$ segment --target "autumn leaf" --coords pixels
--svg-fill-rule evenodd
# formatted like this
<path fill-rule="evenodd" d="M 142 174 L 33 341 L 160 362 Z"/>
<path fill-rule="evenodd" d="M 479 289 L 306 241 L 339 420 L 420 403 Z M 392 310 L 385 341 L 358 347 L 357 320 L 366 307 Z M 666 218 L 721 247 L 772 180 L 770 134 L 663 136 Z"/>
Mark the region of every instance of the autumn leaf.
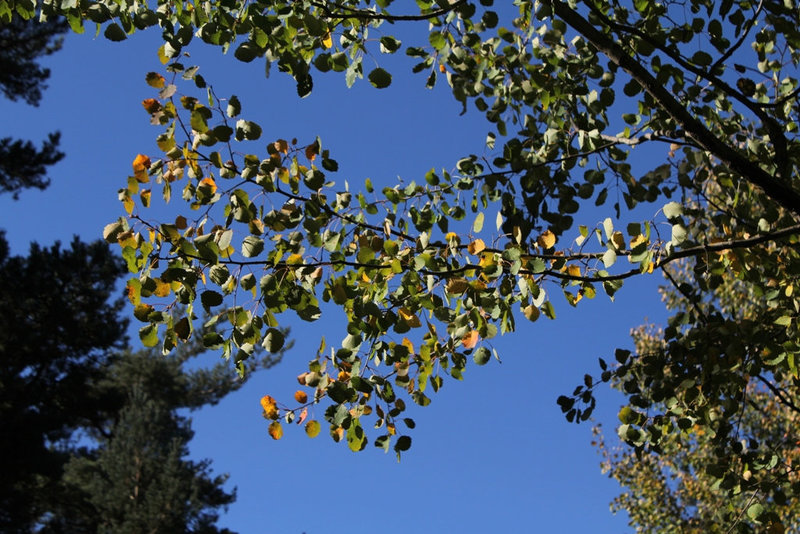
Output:
<path fill-rule="evenodd" d="M 297 402 L 301 404 L 305 404 L 306 403 L 308 399 L 307 395 L 304 391 L 298 390 L 294 393 L 294 397 Z"/>
<path fill-rule="evenodd" d="M 272 419 L 277 419 L 279 415 L 277 405 L 275 399 L 268 395 L 263 396 L 260 402 L 263 409 L 265 417 Z"/>
<path fill-rule="evenodd" d="M 538 237 L 537 242 L 542 248 L 546 249 L 550 249 L 555 245 L 556 241 L 556 237 L 554 233 L 549 230 L 547 230 Z"/>
<path fill-rule="evenodd" d="M 146 76 L 146 83 L 152 87 L 160 89 L 164 87 L 165 83 L 165 79 L 163 75 L 155 72 L 148 72 Z"/>
<path fill-rule="evenodd" d="M 421 325 L 420 319 L 407 308 L 403 307 L 398 310 L 398 314 L 403 321 L 410 327 L 420 327 Z"/>
<path fill-rule="evenodd" d="M 162 109 L 162 105 L 158 100 L 153 98 L 149 98 L 142 101 L 142 105 L 147 112 L 151 114 L 156 113 Z"/>
<path fill-rule="evenodd" d="M 401 343 L 401 345 L 406 347 L 411 355 L 415 354 L 414 346 L 412 342 L 406 337 L 404 337 Z"/>
<path fill-rule="evenodd" d="M 212 196 L 217 191 L 217 186 L 213 178 L 207 177 L 201 180 L 198 185 L 199 188 L 207 188 Z"/>
<path fill-rule="evenodd" d="M 281 423 L 278 421 L 273 421 L 269 426 L 268 431 L 269 435 L 275 440 L 279 440 L 283 435 L 283 429 Z"/>
<path fill-rule="evenodd" d="M 625 250 L 625 241 L 624 237 L 622 233 L 617 231 L 612 234 L 611 239 L 615 246 L 617 250 Z"/>
<path fill-rule="evenodd" d="M 567 270 L 568 274 L 573 277 L 580 277 L 581 275 L 581 270 L 579 266 L 577 265 L 570 265 Z"/>
<path fill-rule="evenodd" d="M 315 420 L 311 420 L 306 423 L 305 428 L 306 433 L 310 438 L 314 438 L 318 436 L 320 432 L 320 423 Z"/>
<path fill-rule="evenodd" d="M 153 292 L 154 295 L 158 297 L 165 297 L 169 295 L 171 291 L 170 283 L 163 282 L 160 278 L 155 279 L 156 284 L 156 288 Z"/>
<path fill-rule="evenodd" d="M 284 154 L 288 154 L 289 146 L 287 141 L 282 139 L 279 139 L 273 143 L 273 145 L 276 150 L 276 151 L 280 152 Z"/>
<path fill-rule="evenodd" d="M 141 154 L 137 154 L 132 164 L 133 169 L 135 178 L 141 183 L 146 183 L 148 179 L 146 172 L 151 166 L 151 161 L 149 157 L 145 155 Z"/>
<path fill-rule="evenodd" d="M 644 235 L 640 234 L 638 235 L 637 235 L 632 239 L 630 243 L 630 247 L 633 251 L 636 247 L 647 242 L 647 238 Z"/>
<path fill-rule="evenodd" d="M 305 155 L 308 160 L 313 162 L 319 153 L 319 147 L 320 149 L 319 143 L 315 141 L 315 142 L 309 145 L 305 149 Z"/>
<path fill-rule="evenodd" d="M 487 247 L 482 239 L 476 239 L 467 245 L 467 249 L 470 254 L 476 255 L 482 252 Z"/>
<path fill-rule="evenodd" d="M 462 294 L 468 289 L 469 285 L 466 279 L 462 278 L 455 278 L 448 280 L 446 287 L 447 293 L 454 295 Z"/>
<path fill-rule="evenodd" d="M 298 417 L 296 424 L 300 424 L 307 418 L 308 412 L 308 407 L 304 408 L 303 409 Z"/>
<path fill-rule="evenodd" d="M 325 49 L 328 49 L 332 47 L 332 40 L 331 33 L 329 32 L 328 31 L 322 39 L 322 44 Z"/>
<path fill-rule="evenodd" d="M 470 349 L 474 348 L 477 344 L 479 340 L 479 334 L 477 330 L 472 330 L 465 335 L 462 339 L 462 343 L 465 349 Z"/>

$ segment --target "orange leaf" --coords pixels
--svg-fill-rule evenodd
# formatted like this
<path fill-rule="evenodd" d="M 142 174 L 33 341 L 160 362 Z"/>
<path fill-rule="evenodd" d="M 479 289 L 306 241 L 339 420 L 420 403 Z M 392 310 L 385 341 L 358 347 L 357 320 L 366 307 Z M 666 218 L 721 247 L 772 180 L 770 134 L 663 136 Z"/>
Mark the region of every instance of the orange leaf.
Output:
<path fill-rule="evenodd" d="M 537 240 L 537 243 L 545 249 L 553 248 L 556 242 L 556 237 L 554 233 L 548 230 L 541 234 Z"/>
<path fill-rule="evenodd" d="M 465 349 L 471 349 L 476 346 L 479 339 L 479 334 L 477 330 L 473 330 L 468 333 L 462 338 L 462 342 Z"/>
<path fill-rule="evenodd" d="M 141 154 L 137 154 L 132 164 L 134 172 L 141 172 L 147 169 L 151 166 L 151 162 L 149 157 L 145 155 Z"/>
<path fill-rule="evenodd" d="M 294 397 L 297 402 L 301 404 L 305 404 L 306 403 L 308 399 L 307 395 L 304 391 L 298 390 L 294 393 Z"/>
<path fill-rule="evenodd" d="M 212 194 L 216 193 L 217 188 L 216 184 L 213 178 L 209 177 L 205 178 L 204 178 L 198 183 L 199 187 L 206 187 L 210 189 Z"/>
<path fill-rule="evenodd" d="M 487 247 L 482 239 L 477 239 L 467 245 L 467 249 L 470 254 L 476 255 L 483 251 Z"/>
<path fill-rule="evenodd" d="M 278 421 L 273 421 L 269 426 L 268 431 L 269 435 L 275 440 L 279 440 L 283 435 L 283 431 L 281 423 Z"/>
<path fill-rule="evenodd" d="M 580 277 L 581 273 L 580 267 L 576 265 L 570 265 L 567 270 L 569 275 L 575 277 Z"/>
<path fill-rule="evenodd" d="M 281 152 L 285 154 L 288 154 L 289 147 L 287 141 L 282 139 L 278 139 L 273 145 L 278 152 Z"/>
<path fill-rule="evenodd" d="M 265 416 L 270 419 L 277 419 L 278 415 L 278 410 L 277 405 L 275 399 L 268 395 L 263 396 L 260 402 L 262 407 L 264 411 Z"/>
<path fill-rule="evenodd" d="M 158 100 L 153 98 L 149 98 L 142 101 L 142 105 L 147 112 L 151 114 L 156 113 L 162 109 L 162 105 Z"/>
<path fill-rule="evenodd" d="M 308 160 L 313 162 L 319 152 L 319 143 L 315 142 L 309 145 L 305 149 L 305 155 Z"/>

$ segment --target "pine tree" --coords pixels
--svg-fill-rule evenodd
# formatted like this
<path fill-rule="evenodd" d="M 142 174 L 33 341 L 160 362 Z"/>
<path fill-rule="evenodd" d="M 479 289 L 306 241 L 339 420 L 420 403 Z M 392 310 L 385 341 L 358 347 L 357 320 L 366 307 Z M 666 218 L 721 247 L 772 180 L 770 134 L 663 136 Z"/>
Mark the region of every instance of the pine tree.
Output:
<path fill-rule="evenodd" d="M 13 101 L 21 100 L 36 107 L 41 99 L 46 80 L 50 77 L 50 70 L 40 66 L 37 60 L 60 49 L 62 42 L 61 36 L 69 26 L 61 19 L 40 23 L 25 20 L 14 16 L 8 24 L 0 24 L 0 91 L 7 98 Z M 39 149 L 30 141 L 17 139 L 10 137 L 0 138 L 0 193 L 10 192 L 16 199 L 22 189 L 34 187 L 43 190 L 49 183 L 46 174 L 47 168 L 61 160 L 65 155 L 58 150 L 60 136 L 58 132 L 50 134 Z"/>

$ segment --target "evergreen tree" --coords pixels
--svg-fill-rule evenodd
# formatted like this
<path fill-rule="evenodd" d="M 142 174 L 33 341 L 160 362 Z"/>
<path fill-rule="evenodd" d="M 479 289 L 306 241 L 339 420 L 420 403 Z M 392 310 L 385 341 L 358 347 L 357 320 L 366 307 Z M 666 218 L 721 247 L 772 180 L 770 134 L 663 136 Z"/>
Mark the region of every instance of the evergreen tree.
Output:
<path fill-rule="evenodd" d="M 69 26 L 61 19 L 40 23 L 25 20 L 14 16 L 8 24 L 0 24 L 0 91 L 7 98 L 13 101 L 21 100 L 33 106 L 38 105 L 50 74 L 49 69 L 40 66 L 37 60 L 60 49 L 62 42 L 61 36 Z M 0 138 L 0 192 L 11 192 L 16 199 L 22 189 L 33 187 L 43 190 L 49 183 L 46 174 L 47 168 L 61 160 L 65 155 L 58 150 L 60 136 L 58 132 L 50 134 L 39 149 L 31 142 L 10 137 Z"/>

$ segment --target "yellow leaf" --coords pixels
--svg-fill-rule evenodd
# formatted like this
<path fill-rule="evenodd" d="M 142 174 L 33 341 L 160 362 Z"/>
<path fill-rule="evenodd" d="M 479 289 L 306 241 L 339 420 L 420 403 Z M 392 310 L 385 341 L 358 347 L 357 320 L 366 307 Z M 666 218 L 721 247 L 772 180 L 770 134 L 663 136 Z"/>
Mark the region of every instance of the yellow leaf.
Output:
<path fill-rule="evenodd" d="M 313 438 L 317 437 L 320 432 L 320 423 L 315 420 L 311 420 L 306 423 L 305 427 L 305 431 L 309 438 Z"/>
<path fill-rule="evenodd" d="M 163 88 L 165 84 L 165 78 L 161 74 L 154 72 L 148 72 L 146 76 L 146 83 L 152 87 L 157 88 Z"/>
<path fill-rule="evenodd" d="M 410 327 L 420 327 L 421 323 L 418 317 L 414 314 L 407 308 L 403 307 L 398 310 L 398 314 L 403 321 Z"/>
<path fill-rule="evenodd" d="M 553 247 L 556 242 L 556 237 L 554 233 L 549 230 L 547 230 L 538 237 L 537 242 L 541 247 L 545 249 L 549 249 Z"/>
<path fill-rule="evenodd" d="M 581 275 L 581 271 L 579 266 L 575 265 L 570 265 L 567 270 L 569 275 L 575 277 L 580 277 Z"/>
<path fill-rule="evenodd" d="M 279 440 L 283 435 L 283 431 L 281 423 L 278 421 L 273 421 L 269 426 L 268 431 L 269 435 L 275 440 Z"/>
<path fill-rule="evenodd" d="M 332 38 L 330 32 L 329 32 L 323 37 L 322 42 L 322 44 L 325 49 L 327 49 L 331 48 L 332 44 Z"/>
<path fill-rule="evenodd" d="M 639 245 L 647 242 L 647 238 L 643 235 L 642 234 L 638 234 L 631 240 L 630 244 L 630 248 L 633 249 L 637 247 Z"/>
<path fill-rule="evenodd" d="M 495 264 L 495 257 L 494 253 L 484 252 L 481 256 L 479 263 L 480 266 L 483 267 L 491 266 Z"/>
<path fill-rule="evenodd" d="M 260 402 L 262 407 L 264 411 L 265 416 L 270 419 L 277 419 L 278 415 L 278 410 L 277 405 L 275 399 L 268 395 L 263 396 Z"/>
<path fill-rule="evenodd" d="M 301 404 L 305 404 L 308 400 L 307 394 L 303 391 L 302 390 L 298 390 L 294 393 L 294 397 L 297 402 Z"/>
<path fill-rule="evenodd" d="M 387 433 L 390 435 L 395 435 L 396 433 L 396 428 L 394 423 L 387 423 Z"/>
<path fill-rule="evenodd" d="M 467 245 L 467 249 L 470 254 L 476 255 L 482 252 L 486 247 L 484 241 L 481 239 L 476 239 Z"/>
<path fill-rule="evenodd" d="M 165 297 L 169 295 L 171 290 L 170 284 L 163 282 L 160 278 L 155 279 L 156 287 L 153 294 L 158 297 Z"/>
<path fill-rule="evenodd" d="M 146 208 L 150 206 L 151 194 L 151 190 L 142 190 L 140 194 L 140 198 L 143 206 Z"/>
<path fill-rule="evenodd" d="M 126 195 L 123 199 L 123 205 L 125 210 L 128 215 L 131 215 L 134 207 L 134 203 L 132 199 L 129 195 Z"/>
<path fill-rule="evenodd" d="M 462 338 L 462 343 L 465 349 L 471 349 L 476 346 L 479 339 L 479 334 L 477 330 L 473 330 L 468 333 Z"/>
<path fill-rule="evenodd" d="M 361 278 L 363 282 L 367 283 L 367 284 L 371 283 L 371 279 L 369 278 L 365 272 L 362 272 Z"/>
<path fill-rule="evenodd" d="M 290 265 L 297 264 L 302 264 L 303 262 L 303 258 L 302 254 L 291 254 L 286 260 L 286 264 Z"/>
<path fill-rule="evenodd" d="M 404 337 L 401 343 L 401 345 L 406 347 L 411 355 L 415 354 L 414 346 L 412 342 L 406 337 Z"/>
<path fill-rule="evenodd" d="M 344 428 L 342 427 L 335 427 L 331 429 L 331 435 L 335 442 L 339 442 L 344 436 Z"/>

